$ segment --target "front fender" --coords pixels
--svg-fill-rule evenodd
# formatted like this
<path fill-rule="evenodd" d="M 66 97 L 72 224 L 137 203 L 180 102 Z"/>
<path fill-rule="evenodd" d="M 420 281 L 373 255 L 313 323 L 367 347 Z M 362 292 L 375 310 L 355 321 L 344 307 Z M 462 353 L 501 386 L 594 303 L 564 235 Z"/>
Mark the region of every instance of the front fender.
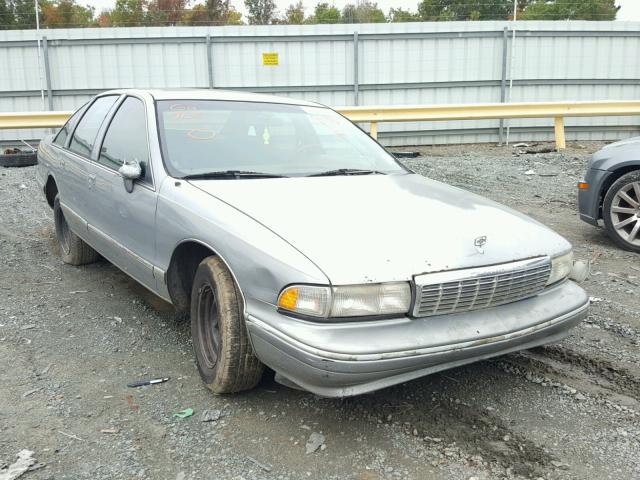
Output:
<path fill-rule="evenodd" d="M 256 302 L 264 308 L 264 304 L 275 305 L 280 290 L 288 284 L 297 283 L 329 284 L 328 278 L 314 263 L 279 236 L 252 218 L 228 204 L 184 181 L 167 177 L 160 187 L 156 217 L 156 265 L 164 271 L 168 269 L 174 249 L 186 240 L 196 241 L 208 247 L 223 259 L 236 279 L 244 297 L 247 311 L 251 311 Z"/>

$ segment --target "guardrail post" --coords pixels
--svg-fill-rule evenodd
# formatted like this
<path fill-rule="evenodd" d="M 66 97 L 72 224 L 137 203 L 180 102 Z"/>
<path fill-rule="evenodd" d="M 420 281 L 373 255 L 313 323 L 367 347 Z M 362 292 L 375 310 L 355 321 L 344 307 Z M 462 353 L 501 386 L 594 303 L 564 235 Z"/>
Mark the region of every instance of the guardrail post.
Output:
<path fill-rule="evenodd" d="M 554 121 L 555 137 L 556 149 L 561 150 L 566 148 L 565 130 L 564 123 L 564 117 L 555 117 Z"/>
<path fill-rule="evenodd" d="M 370 135 L 373 139 L 377 140 L 378 136 L 378 123 L 376 122 L 371 122 L 370 125 Z"/>
<path fill-rule="evenodd" d="M 209 88 L 212 89 L 214 88 L 214 77 L 213 66 L 212 49 L 212 45 L 211 38 L 210 34 L 206 34 L 206 46 L 207 64 L 208 76 Z"/>

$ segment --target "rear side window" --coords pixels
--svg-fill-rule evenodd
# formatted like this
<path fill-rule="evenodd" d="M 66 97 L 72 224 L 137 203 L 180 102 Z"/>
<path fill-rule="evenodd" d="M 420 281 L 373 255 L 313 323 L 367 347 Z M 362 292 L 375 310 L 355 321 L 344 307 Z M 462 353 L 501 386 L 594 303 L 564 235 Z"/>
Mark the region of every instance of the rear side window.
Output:
<path fill-rule="evenodd" d="M 102 165 L 115 170 L 119 169 L 123 164 L 135 160 L 139 162 L 142 168 L 142 180 L 148 183 L 152 183 L 151 175 L 149 167 L 149 150 L 146 125 L 145 108 L 142 101 L 133 97 L 127 97 L 113 117 L 104 138 L 98 161 Z"/>
<path fill-rule="evenodd" d="M 61 129 L 55 138 L 53 143 L 62 147 L 66 146 L 66 141 L 78 121 L 86 109 L 86 104 L 85 104 L 73 114 L 70 118 Z"/>
<path fill-rule="evenodd" d="M 86 157 L 90 157 L 99 130 L 106 116 L 118 97 L 114 95 L 99 98 L 90 106 L 80 121 L 73 135 L 69 148 L 72 151 Z"/>

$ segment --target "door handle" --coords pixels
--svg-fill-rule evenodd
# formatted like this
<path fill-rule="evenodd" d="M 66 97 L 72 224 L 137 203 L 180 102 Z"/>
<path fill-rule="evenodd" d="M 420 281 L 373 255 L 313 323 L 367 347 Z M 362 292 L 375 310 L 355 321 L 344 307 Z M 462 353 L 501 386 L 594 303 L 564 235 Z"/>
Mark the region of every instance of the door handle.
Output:
<path fill-rule="evenodd" d="M 88 176 L 88 183 L 90 187 L 91 187 L 95 186 L 96 180 L 96 176 L 95 174 L 91 174 L 89 175 Z"/>

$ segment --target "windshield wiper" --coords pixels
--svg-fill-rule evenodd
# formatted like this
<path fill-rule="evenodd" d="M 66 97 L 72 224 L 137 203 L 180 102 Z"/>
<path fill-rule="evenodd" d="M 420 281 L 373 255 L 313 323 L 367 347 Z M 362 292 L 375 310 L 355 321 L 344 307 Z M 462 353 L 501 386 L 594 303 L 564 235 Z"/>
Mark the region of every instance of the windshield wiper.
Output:
<path fill-rule="evenodd" d="M 346 168 L 339 169 L 331 170 L 314 174 L 308 175 L 310 177 L 330 176 L 351 175 L 371 175 L 375 174 L 386 175 L 385 173 L 380 171 L 364 169 Z"/>
<path fill-rule="evenodd" d="M 241 179 L 274 178 L 285 178 L 286 176 L 277 174 L 273 174 L 261 172 L 234 170 L 227 170 L 223 171 L 218 171 L 187 175 L 181 178 L 186 180 L 205 179 Z"/>

